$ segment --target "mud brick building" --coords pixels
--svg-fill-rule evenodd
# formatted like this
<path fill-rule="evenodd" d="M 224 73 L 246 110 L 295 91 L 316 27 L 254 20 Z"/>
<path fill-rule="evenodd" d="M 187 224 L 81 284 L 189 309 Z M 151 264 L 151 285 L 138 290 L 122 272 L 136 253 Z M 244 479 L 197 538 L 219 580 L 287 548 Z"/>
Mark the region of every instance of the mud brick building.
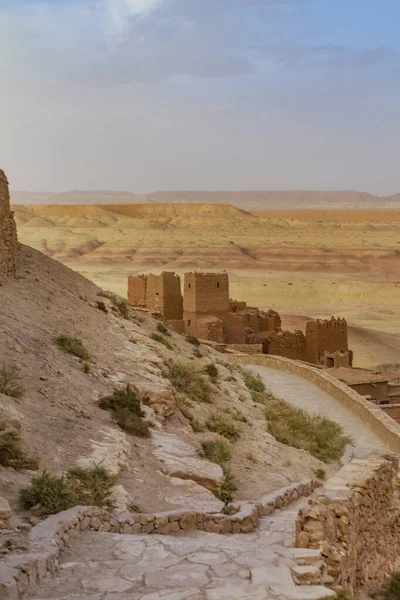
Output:
<path fill-rule="evenodd" d="M 244 302 L 230 299 L 229 286 L 229 278 L 227 273 L 205 273 L 191 272 L 185 274 L 182 295 L 181 280 L 175 273 L 164 272 L 159 275 L 141 275 L 128 277 L 128 300 L 131 305 L 159 316 L 177 332 L 188 334 L 240 351 L 280 355 L 289 358 L 329 367 L 348 367 L 352 365 L 352 352 L 348 350 L 347 324 L 344 319 L 336 319 L 311 321 L 306 324 L 306 331 L 282 331 L 281 319 L 278 313 L 272 310 L 265 311 L 255 307 L 250 307 Z"/>

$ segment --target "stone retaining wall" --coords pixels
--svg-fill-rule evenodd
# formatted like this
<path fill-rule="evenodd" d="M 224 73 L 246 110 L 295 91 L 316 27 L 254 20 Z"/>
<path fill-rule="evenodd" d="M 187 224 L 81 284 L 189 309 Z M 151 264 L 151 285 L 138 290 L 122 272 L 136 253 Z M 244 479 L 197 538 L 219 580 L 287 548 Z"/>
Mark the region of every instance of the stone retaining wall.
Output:
<path fill-rule="evenodd" d="M 368 424 L 371 430 L 385 442 L 395 453 L 400 454 L 400 425 L 387 415 L 377 406 L 367 400 L 349 387 L 332 376 L 326 371 L 309 366 L 305 364 L 281 357 L 266 355 L 239 355 L 229 355 L 230 361 L 236 364 L 264 366 L 293 374 L 308 380 L 315 384 L 348 408 L 362 421 Z"/>
<path fill-rule="evenodd" d="M 309 506 L 300 510 L 296 525 L 296 547 L 321 549 L 325 561 L 329 582 L 333 586 L 343 586 L 351 595 L 360 585 L 373 584 L 384 580 L 399 559 L 400 549 L 400 511 L 394 484 L 398 468 L 398 458 L 388 457 L 384 458 L 376 457 L 362 460 L 355 460 L 344 467 L 333 477 L 327 481 L 324 487 L 317 491 L 309 501 Z"/>
<path fill-rule="evenodd" d="M 59 564 L 58 557 L 65 547 L 82 531 L 89 530 L 102 532 L 148 534 L 177 534 L 196 529 L 204 531 L 223 534 L 230 533 L 249 533 L 257 527 L 259 518 L 270 514 L 303 496 L 309 496 L 320 484 L 316 481 L 306 480 L 297 484 L 293 484 L 264 497 L 258 503 L 242 505 L 237 513 L 233 515 L 198 513 L 186 510 L 178 510 L 155 514 L 128 514 L 115 516 L 100 508 L 79 506 L 48 518 L 32 528 L 29 538 L 28 553 L 5 557 L 0 564 L 0 600 L 17 600 L 32 592 L 44 577 L 55 572 Z"/>

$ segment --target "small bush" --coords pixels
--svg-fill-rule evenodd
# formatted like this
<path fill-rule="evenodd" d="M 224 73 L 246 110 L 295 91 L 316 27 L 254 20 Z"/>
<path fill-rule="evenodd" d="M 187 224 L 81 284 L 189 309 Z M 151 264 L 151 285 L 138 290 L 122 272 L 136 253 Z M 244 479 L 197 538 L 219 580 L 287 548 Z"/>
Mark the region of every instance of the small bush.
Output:
<path fill-rule="evenodd" d="M 233 409 L 231 412 L 232 418 L 237 421 L 247 423 L 249 423 L 249 420 L 246 415 L 245 415 L 240 411 L 236 409 Z"/>
<path fill-rule="evenodd" d="M 201 344 L 197 337 L 193 336 L 195 335 L 187 335 L 186 337 L 186 341 L 194 346 L 199 347 Z"/>
<path fill-rule="evenodd" d="M 177 391 L 187 395 L 191 400 L 209 403 L 211 402 L 211 387 L 209 383 L 202 374 L 199 373 L 193 366 L 169 361 L 166 364 L 166 369 L 163 374 L 169 379 L 174 387 Z"/>
<path fill-rule="evenodd" d="M 229 443 L 223 440 L 210 440 L 202 442 L 202 448 L 201 455 L 209 460 L 218 464 L 222 466 L 226 463 L 231 459 L 231 448 Z"/>
<path fill-rule="evenodd" d="M 205 424 L 208 429 L 225 437 L 231 440 L 236 441 L 240 436 L 239 431 L 233 422 L 228 416 L 223 413 L 216 412 L 211 415 L 207 420 Z"/>
<path fill-rule="evenodd" d="M 105 313 L 108 313 L 107 307 L 103 301 L 97 301 L 97 308 Z"/>
<path fill-rule="evenodd" d="M 97 295 L 107 298 L 111 301 L 116 312 L 125 319 L 129 321 L 129 305 L 127 300 L 111 292 L 107 291 L 102 291 Z"/>
<path fill-rule="evenodd" d="M 84 345 L 82 341 L 78 338 L 64 335 L 61 335 L 56 338 L 55 342 L 60 349 L 65 352 L 80 358 L 83 360 L 90 360 L 90 354 Z"/>
<path fill-rule="evenodd" d="M 400 596 L 400 572 L 398 571 L 392 573 L 389 579 L 382 584 L 379 588 L 370 595 L 376 600 L 399 600 Z M 343 598 L 343 600 L 347 600 L 347 598 Z"/>
<path fill-rule="evenodd" d="M 173 350 L 173 346 L 167 338 L 166 338 L 162 335 L 158 333 L 155 332 L 150 335 L 151 339 L 166 346 L 169 350 Z"/>
<path fill-rule="evenodd" d="M 17 470 L 29 469 L 30 470 L 36 470 L 39 465 L 38 458 L 29 456 L 24 447 L 23 442 L 18 431 L 10 427 L 9 428 L 5 422 L 0 422 L 0 465 L 7 467 L 12 467 Z"/>
<path fill-rule="evenodd" d="M 264 392 L 266 388 L 264 382 L 259 374 L 255 375 L 248 371 L 243 371 L 244 381 L 247 387 L 250 391 L 259 392 Z"/>
<path fill-rule="evenodd" d="M 156 328 L 158 332 L 166 336 L 170 336 L 170 333 L 166 326 L 162 323 L 158 323 Z"/>
<path fill-rule="evenodd" d="M 195 348 L 193 353 L 195 357 L 199 358 L 203 358 L 203 354 L 202 353 L 199 349 L 200 348 Z"/>
<path fill-rule="evenodd" d="M 25 394 L 25 390 L 21 382 L 22 380 L 21 372 L 20 368 L 16 365 L 10 365 L 3 363 L 0 369 L 0 393 L 1 393 L 14 398 L 20 398 Z"/>
<path fill-rule="evenodd" d="M 201 433 L 205 431 L 206 430 L 203 424 L 201 424 L 201 422 L 193 418 L 190 419 L 190 424 L 192 428 L 192 430 L 196 433 Z"/>
<path fill-rule="evenodd" d="M 116 424 L 123 430 L 130 434 L 142 437 L 151 437 L 150 424 L 144 418 L 145 415 L 141 407 L 141 401 L 129 385 L 123 390 L 116 390 L 110 395 L 101 398 L 99 402 L 100 408 L 110 411 Z"/>
<path fill-rule="evenodd" d="M 326 471 L 323 469 L 319 468 L 314 471 L 317 478 L 322 479 L 326 479 Z"/>
<path fill-rule="evenodd" d="M 224 479 L 219 497 L 224 503 L 226 507 L 231 504 L 234 498 L 234 493 L 237 489 L 236 481 L 235 480 L 235 476 L 233 472 L 229 466 L 223 466 L 224 475 Z"/>
<path fill-rule="evenodd" d="M 20 501 L 24 508 L 29 509 L 39 505 L 39 514 L 48 515 L 57 513 L 77 505 L 96 506 L 107 508 L 112 508 L 110 497 L 112 489 L 116 482 L 116 477 L 111 475 L 103 468 L 98 466 L 90 469 L 83 469 L 76 467 L 69 469 L 66 474 L 59 477 L 45 472 L 32 479 L 29 486 L 20 490 Z"/>
<path fill-rule="evenodd" d="M 89 363 L 85 361 L 83 364 L 83 372 L 87 374 L 91 373 L 90 372 L 90 365 Z"/>
<path fill-rule="evenodd" d="M 318 415 L 312 416 L 305 411 L 294 407 L 282 400 L 273 399 L 265 402 L 265 413 L 268 423 L 270 433 L 281 443 L 300 449 L 308 450 L 315 457 L 325 462 L 330 462 L 340 458 L 343 454 L 346 444 L 350 442 L 349 438 L 344 435 L 341 426 L 327 418 Z"/>
<path fill-rule="evenodd" d="M 190 410 L 191 406 L 189 402 L 185 396 L 180 394 L 178 398 L 177 396 L 177 404 L 183 416 L 190 421 L 193 417 L 193 416 Z"/>
<path fill-rule="evenodd" d="M 208 364 L 204 367 L 204 370 L 208 376 L 209 376 L 211 381 L 215 383 L 218 378 L 219 374 L 219 373 L 218 369 L 216 365 L 212 363 Z"/>

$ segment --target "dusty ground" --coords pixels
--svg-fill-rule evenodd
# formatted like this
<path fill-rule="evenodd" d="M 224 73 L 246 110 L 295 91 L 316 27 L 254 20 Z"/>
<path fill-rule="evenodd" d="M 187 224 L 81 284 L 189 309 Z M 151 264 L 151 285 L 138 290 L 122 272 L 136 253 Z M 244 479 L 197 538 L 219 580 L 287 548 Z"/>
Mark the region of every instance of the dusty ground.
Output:
<path fill-rule="evenodd" d="M 217 410 L 227 411 L 240 410 L 252 423 L 235 422 L 240 431 L 241 438 L 233 447 L 232 467 L 238 479 L 238 497 L 254 500 L 291 482 L 314 476 L 314 470 L 323 465 L 307 453 L 281 445 L 269 434 L 262 409 L 252 401 L 239 368 L 231 364 L 220 354 L 207 347 L 201 347 L 202 357 L 195 357 L 194 347 L 177 334 L 171 333 L 172 351 L 149 337 L 156 329 L 157 321 L 131 311 L 129 321 L 110 312 L 111 302 L 102 298 L 110 310 L 107 314 L 96 307 L 99 289 L 92 283 L 64 266 L 28 247 L 22 245 L 17 280 L 9 279 L 0 289 L 0 363 L 17 364 L 21 370 L 25 394 L 17 400 L 0 394 L 0 418 L 19 422 L 27 449 L 40 458 L 41 468 L 60 473 L 80 460 L 90 458 L 105 443 L 106 460 L 112 458 L 116 442 L 120 443 L 120 430 L 113 425 L 110 414 L 96 406 L 99 396 L 112 392 L 115 387 L 129 383 L 141 392 L 150 394 L 150 404 L 167 418 L 158 417 L 156 421 L 165 433 L 175 434 L 183 442 L 188 442 L 197 454 L 202 440 L 218 437 L 211 432 L 195 433 L 176 405 L 173 388 L 162 373 L 167 359 L 194 365 L 199 371 L 211 362 L 217 364 L 219 374 L 217 382 L 212 385 L 211 404 L 192 405 L 193 416 L 205 421 L 208 415 Z M 163 475 L 151 440 L 127 436 L 128 454 L 121 465 L 120 481 L 128 492 L 131 505 L 144 512 L 171 509 L 209 499 L 212 494 L 199 485 L 194 489 Z M 13 469 L 0 468 L 0 494 L 8 499 L 16 512 L 13 525 L 22 524 L 26 515 L 20 511 L 17 499 L 18 491 L 31 477 L 31 473 L 16 473 Z M 81 361 L 63 352 L 55 346 L 54 339 L 61 333 L 81 338 L 90 353 L 90 372 L 85 374 Z M 257 463 L 246 456 L 251 452 L 256 458 Z"/>
<path fill-rule="evenodd" d="M 374 367 L 379 364 L 397 362 L 400 351 L 400 243 L 399 239 L 400 211 L 369 210 L 345 211 L 260 211 L 251 213 L 225 205 L 148 204 L 144 205 L 52 206 L 15 206 L 18 229 L 21 240 L 74 268 L 98 284 L 125 296 L 127 276 L 132 273 L 174 270 L 181 274 L 188 270 L 227 270 L 230 276 L 231 296 L 262 307 L 272 307 L 283 314 L 310 317 L 328 317 L 333 314 L 345 317 L 351 326 L 350 343 L 355 352 L 355 366 Z"/>

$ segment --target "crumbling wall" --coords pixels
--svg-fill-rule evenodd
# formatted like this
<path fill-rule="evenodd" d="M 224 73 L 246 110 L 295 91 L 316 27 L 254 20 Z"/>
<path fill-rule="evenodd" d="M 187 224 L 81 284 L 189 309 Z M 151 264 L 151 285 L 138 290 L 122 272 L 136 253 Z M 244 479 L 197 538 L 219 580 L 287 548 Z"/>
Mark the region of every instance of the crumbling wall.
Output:
<path fill-rule="evenodd" d="M 197 336 L 202 339 L 213 341 L 219 343 L 224 343 L 224 335 L 223 324 L 222 320 L 216 317 L 205 317 L 197 320 L 196 331 Z"/>
<path fill-rule="evenodd" d="M 306 350 L 306 339 L 304 335 L 301 331 L 283 331 L 279 332 L 271 332 L 263 342 L 263 353 L 266 354 L 276 355 L 295 360 L 305 360 Z"/>
<path fill-rule="evenodd" d="M 8 181 L 4 172 L 0 169 L 0 284 L 4 281 L 7 276 L 15 275 L 17 258 L 18 258 L 18 243 L 15 220 L 10 209 L 10 199 L 8 185 Z"/>
<path fill-rule="evenodd" d="M 130 305 L 140 308 L 146 308 L 147 281 L 147 275 L 140 275 L 136 276 L 128 276 L 128 301 Z"/>
<path fill-rule="evenodd" d="M 229 283 L 228 274 L 224 273 L 198 273 L 186 273 L 184 280 L 184 311 L 187 313 L 202 313 L 211 314 L 229 312 L 230 305 L 229 298 Z"/>
<path fill-rule="evenodd" d="M 347 323 L 345 319 L 331 317 L 331 320 L 321 320 L 311 321 L 306 324 L 306 361 L 316 364 L 324 364 L 325 353 L 333 353 L 337 351 L 348 352 L 348 340 Z"/>
<path fill-rule="evenodd" d="M 280 315 L 276 311 L 270 310 L 267 312 L 261 311 L 259 317 L 259 332 L 277 332 L 281 331 L 282 324 Z"/>
<path fill-rule="evenodd" d="M 246 344 L 246 322 L 244 316 L 241 314 L 230 313 L 224 317 L 224 339 L 225 343 L 232 344 Z"/>
<path fill-rule="evenodd" d="M 353 461 L 344 467 L 319 490 L 309 501 L 309 506 L 300 509 L 297 524 L 296 547 L 321 549 L 326 564 L 327 572 L 331 584 L 343 586 L 351 595 L 358 588 L 366 584 L 373 584 L 384 580 L 397 560 L 400 552 L 400 510 L 395 500 L 394 482 L 397 476 L 398 460 L 392 457 L 372 457 Z"/>

